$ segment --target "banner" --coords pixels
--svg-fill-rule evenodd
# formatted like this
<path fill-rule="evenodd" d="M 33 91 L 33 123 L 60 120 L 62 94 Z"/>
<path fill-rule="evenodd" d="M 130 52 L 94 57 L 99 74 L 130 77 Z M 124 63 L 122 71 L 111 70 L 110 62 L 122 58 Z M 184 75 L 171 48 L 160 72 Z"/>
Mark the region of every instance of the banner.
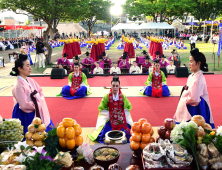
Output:
<path fill-rule="evenodd" d="M 218 48 L 218 52 L 217 53 L 219 59 L 222 47 L 222 27 L 220 27 L 219 30 L 219 39 Z"/>

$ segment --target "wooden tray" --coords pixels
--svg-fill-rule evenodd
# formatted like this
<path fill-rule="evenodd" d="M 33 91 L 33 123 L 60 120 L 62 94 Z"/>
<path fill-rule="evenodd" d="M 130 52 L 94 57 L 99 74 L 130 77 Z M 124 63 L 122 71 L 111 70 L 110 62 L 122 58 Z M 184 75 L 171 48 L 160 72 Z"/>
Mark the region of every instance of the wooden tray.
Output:
<path fill-rule="evenodd" d="M 149 169 L 145 167 L 144 159 L 143 158 L 143 154 L 141 154 L 143 167 L 144 170 L 177 170 L 175 169 L 182 170 L 191 170 L 191 169 L 190 165 L 189 167 L 175 168 L 153 168 Z"/>

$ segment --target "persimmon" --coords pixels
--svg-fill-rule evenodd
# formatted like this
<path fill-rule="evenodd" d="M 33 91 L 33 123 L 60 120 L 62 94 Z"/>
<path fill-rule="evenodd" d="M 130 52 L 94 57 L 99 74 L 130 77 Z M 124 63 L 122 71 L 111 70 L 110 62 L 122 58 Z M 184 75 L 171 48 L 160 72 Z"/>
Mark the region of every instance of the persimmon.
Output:
<path fill-rule="evenodd" d="M 145 123 L 149 122 L 144 118 L 142 118 L 138 121 L 141 125 L 141 126 Z"/>
<path fill-rule="evenodd" d="M 130 144 L 131 149 L 134 150 L 134 151 L 139 149 L 140 147 L 140 143 L 138 142 L 132 141 Z"/>
<path fill-rule="evenodd" d="M 142 142 L 145 143 L 149 143 L 150 139 L 151 139 L 151 135 L 149 133 L 147 134 L 143 134 L 142 137 Z"/>
<path fill-rule="evenodd" d="M 141 134 L 139 133 L 133 133 L 132 136 L 132 140 L 136 142 L 140 142 L 142 138 Z"/>
<path fill-rule="evenodd" d="M 132 139 L 132 137 L 131 135 L 129 142 L 130 140 L 130 144 L 133 140 Z"/>
<path fill-rule="evenodd" d="M 140 133 L 141 127 L 140 123 L 138 122 L 134 122 L 132 126 L 132 128 L 131 128 L 134 133 Z"/>
<path fill-rule="evenodd" d="M 149 133 L 151 136 L 154 134 L 153 128 L 152 127 Z"/>
<path fill-rule="evenodd" d="M 150 123 L 144 123 L 142 126 L 142 132 L 145 133 L 149 133 L 151 131 L 152 127 Z"/>
<path fill-rule="evenodd" d="M 150 141 L 148 142 L 150 143 L 154 143 L 155 141 L 154 137 L 151 137 Z"/>
<path fill-rule="evenodd" d="M 75 145 L 77 146 L 81 146 L 83 142 L 83 137 L 81 136 L 77 136 L 75 140 Z"/>
<path fill-rule="evenodd" d="M 140 146 L 140 150 L 141 148 L 142 150 L 150 143 L 145 143 L 141 142 Z"/>

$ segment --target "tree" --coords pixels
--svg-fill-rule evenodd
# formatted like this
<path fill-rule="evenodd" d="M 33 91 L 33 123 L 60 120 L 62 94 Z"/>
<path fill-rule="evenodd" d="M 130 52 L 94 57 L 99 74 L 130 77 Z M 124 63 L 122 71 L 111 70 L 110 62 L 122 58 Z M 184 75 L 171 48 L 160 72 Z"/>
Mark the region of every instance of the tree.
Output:
<path fill-rule="evenodd" d="M 30 24 L 30 20 L 28 19 L 25 25 L 29 25 Z"/>
<path fill-rule="evenodd" d="M 157 22 L 157 17 L 160 17 L 160 22 L 167 20 L 168 23 L 172 23 L 173 20 L 178 18 L 182 19 L 186 18 L 189 13 L 192 12 L 193 8 L 195 5 L 193 1 L 194 0 L 136 0 L 138 1 L 131 0 L 127 0 L 125 5 L 123 5 L 124 12 L 129 14 L 129 17 L 133 17 L 135 21 L 136 19 L 140 19 L 143 17 L 140 15 L 145 14 L 143 15 L 148 16 L 153 19 L 154 22 Z"/>
<path fill-rule="evenodd" d="M 87 12 L 80 16 L 81 20 L 85 22 L 83 23 L 86 23 L 88 27 L 88 36 L 90 36 L 92 28 L 94 27 L 95 23 L 99 20 L 109 21 L 111 16 L 109 11 L 112 4 L 110 0 L 105 0 L 107 1 L 101 0 L 90 0 L 88 4 L 87 3 L 88 12 Z"/>
<path fill-rule="evenodd" d="M 1 0 L 0 3 L 0 8 L 2 9 L 11 10 L 17 13 L 21 13 L 17 11 L 19 10 L 17 9 L 28 12 L 26 13 L 33 15 L 33 17 L 42 19 L 43 21 L 47 23 L 47 28 L 45 32 L 44 31 L 43 42 L 46 47 L 48 51 L 48 55 L 46 58 L 46 64 L 50 64 L 51 62 L 52 47 L 48 44 L 48 35 L 51 29 L 55 32 L 56 28 L 58 24 L 61 20 L 72 20 L 79 21 L 79 15 L 80 17 L 83 13 L 87 12 L 87 4 L 88 0 L 33 0 L 17 0 L 19 1 L 13 0 Z M 24 14 L 23 11 L 22 14 Z"/>

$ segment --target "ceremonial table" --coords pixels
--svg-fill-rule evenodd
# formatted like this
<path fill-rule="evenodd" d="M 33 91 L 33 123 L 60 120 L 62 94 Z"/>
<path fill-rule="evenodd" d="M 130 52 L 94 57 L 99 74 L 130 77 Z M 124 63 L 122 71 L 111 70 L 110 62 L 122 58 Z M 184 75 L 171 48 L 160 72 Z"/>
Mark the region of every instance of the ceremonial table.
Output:
<path fill-rule="evenodd" d="M 143 170 L 142 160 L 141 158 L 137 158 L 133 157 L 132 152 L 132 150 L 130 148 L 130 144 L 124 145 L 108 145 L 98 144 L 94 144 L 96 145 L 91 145 L 92 150 L 96 150 L 97 148 L 106 146 L 109 147 L 114 147 L 119 150 L 120 154 L 120 156 L 117 163 L 121 166 L 123 170 L 124 170 L 130 165 L 138 165 L 140 168 L 140 170 Z M 90 167 L 94 165 L 90 164 L 88 164 L 88 163 L 84 161 L 80 161 L 79 164 L 76 162 L 75 161 L 75 166 L 80 166 L 84 167 L 85 170 L 89 170 Z"/>

